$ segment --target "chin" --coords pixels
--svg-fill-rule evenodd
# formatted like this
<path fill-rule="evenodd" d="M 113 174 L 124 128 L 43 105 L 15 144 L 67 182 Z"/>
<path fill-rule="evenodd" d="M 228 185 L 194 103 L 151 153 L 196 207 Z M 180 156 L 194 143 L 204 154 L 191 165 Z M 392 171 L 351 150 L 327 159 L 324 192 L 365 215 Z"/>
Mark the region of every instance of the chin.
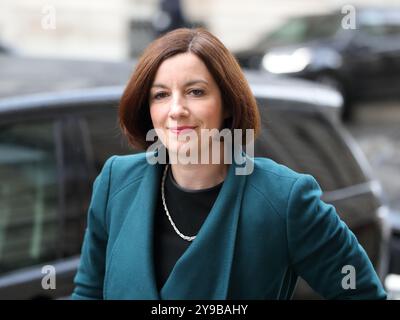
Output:
<path fill-rule="evenodd" d="M 199 158 L 200 152 L 201 154 L 199 147 L 196 142 L 191 143 L 175 141 L 169 141 L 169 142 L 166 147 L 170 156 L 170 160 L 171 160 L 171 156 L 172 154 L 179 159 L 183 159 L 186 164 L 189 160 L 194 161 L 200 162 Z M 197 151 L 194 159 L 192 160 L 188 151 L 190 150 L 195 150 Z"/>

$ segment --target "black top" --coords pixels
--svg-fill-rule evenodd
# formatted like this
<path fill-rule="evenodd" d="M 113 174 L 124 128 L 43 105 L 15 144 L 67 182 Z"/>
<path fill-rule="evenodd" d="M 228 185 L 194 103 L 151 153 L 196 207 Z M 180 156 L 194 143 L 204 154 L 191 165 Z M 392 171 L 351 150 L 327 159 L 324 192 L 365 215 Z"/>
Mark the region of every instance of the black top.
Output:
<path fill-rule="evenodd" d="M 172 173 L 170 166 L 165 182 L 165 198 L 167 207 L 173 221 L 180 232 L 187 236 L 193 236 L 197 234 L 208 215 L 215 201 L 222 186 L 223 182 L 213 187 L 199 190 L 188 190 L 178 185 L 174 179 Z M 156 279 L 158 290 L 160 290 L 164 284 L 177 261 L 191 243 L 181 238 L 174 230 L 167 216 L 162 203 L 161 192 L 161 185 L 155 217 L 154 252 L 154 258 Z"/>

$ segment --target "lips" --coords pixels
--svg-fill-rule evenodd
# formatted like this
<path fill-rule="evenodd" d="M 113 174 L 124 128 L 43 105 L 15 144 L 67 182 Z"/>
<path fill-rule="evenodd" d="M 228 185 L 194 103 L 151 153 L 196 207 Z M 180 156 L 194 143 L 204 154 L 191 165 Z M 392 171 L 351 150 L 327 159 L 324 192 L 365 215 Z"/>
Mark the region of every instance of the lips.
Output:
<path fill-rule="evenodd" d="M 196 126 L 179 126 L 177 127 L 170 127 L 169 130 L 174 133 L 179 134 L 185 132 L 187 132 L 196 128 Z"/>

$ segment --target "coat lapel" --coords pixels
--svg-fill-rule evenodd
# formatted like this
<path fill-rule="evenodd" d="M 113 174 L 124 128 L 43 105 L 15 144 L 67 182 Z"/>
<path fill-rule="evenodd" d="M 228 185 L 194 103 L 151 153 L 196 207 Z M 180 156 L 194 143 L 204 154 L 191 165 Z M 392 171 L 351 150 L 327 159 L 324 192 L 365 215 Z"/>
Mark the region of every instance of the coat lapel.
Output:
<path fill-rule="evenodd" d="M 229 287 L 231 266 L 234 254 L 236 235 L 243 191 L 245 184 L 246 175 L 235 175 L 235 164 L 230 166 L 227 177 L 210 213 L 198 233 L 196 238 L 176 263 L 161 291 L 160 295 L 163 300 L 186 299 L 211 299 L 223 300 L 227 298 Z"/>

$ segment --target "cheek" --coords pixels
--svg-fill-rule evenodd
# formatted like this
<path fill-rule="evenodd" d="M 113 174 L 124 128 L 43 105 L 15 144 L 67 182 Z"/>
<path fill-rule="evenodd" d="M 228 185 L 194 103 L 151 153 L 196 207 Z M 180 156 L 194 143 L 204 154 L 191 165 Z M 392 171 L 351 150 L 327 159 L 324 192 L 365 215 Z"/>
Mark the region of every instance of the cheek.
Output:
<path fill-rule="evenodd" d="M 164 122 L 163 117 L 161 112 L 162 110 L 156 106 L 151 106 L 150 109 L 150 115 L 153 127 L 155 129 L 156 133 L 156 134 L 163 144 L 166 145 L 166 141 L 165 134 L 163 129 L 164 125 Z"/>
<path fill-rule="evenodd" d="M 160 125 L 162 123 L 163 119 L 162 109 L 157 106 L 151 106 L 150 109 L 150 114 L 152 122 L 155 127 Z"/>
<path fill-rule="evenodd" d="M 221 106 L 217 104 L 211 104 L 208 109 L 207 107 L 204 111 L 202 115 L 202 119 L 204 119 L 208 124 L 214 126 L 212 127 L 217 127 L 223 119 L 223 111 Z"/>

